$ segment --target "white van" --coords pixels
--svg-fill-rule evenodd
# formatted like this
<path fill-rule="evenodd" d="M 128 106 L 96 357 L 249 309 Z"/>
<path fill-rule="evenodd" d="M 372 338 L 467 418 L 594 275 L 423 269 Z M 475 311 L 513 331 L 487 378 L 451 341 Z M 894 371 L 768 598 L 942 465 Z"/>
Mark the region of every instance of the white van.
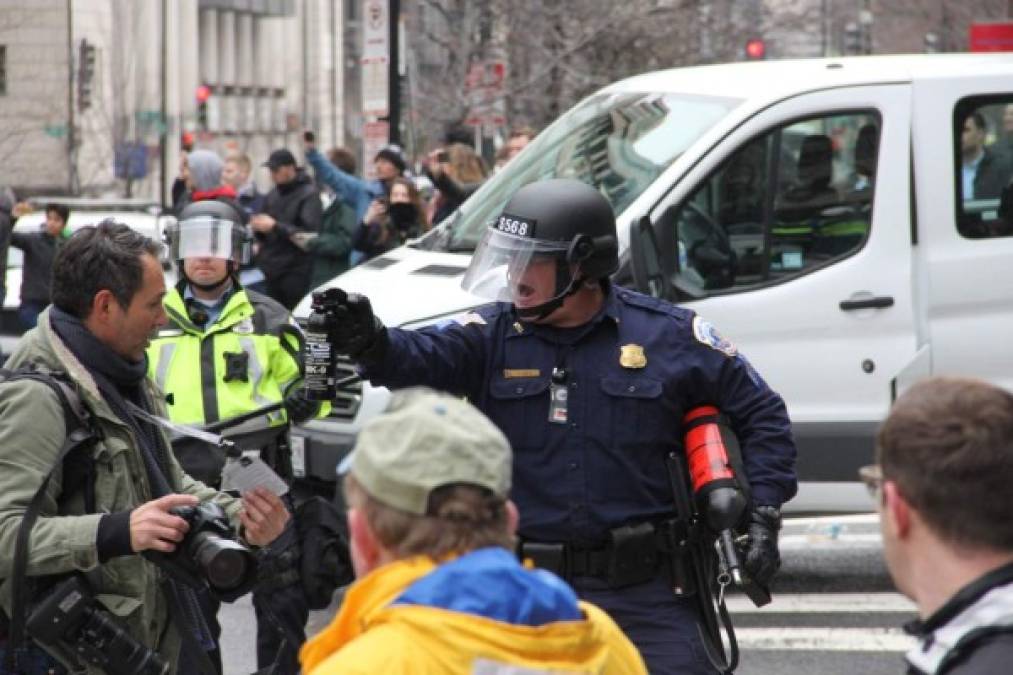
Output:
<path fill-rule="evenodd" d="M 795 512 L 857 510 L 873 507 L 857 480 L 857 467 L 872 461 L 874 432 L 895 396 L 914 380 L 936 372 L 978 376 L 1013 390 L 1013 204 L 1000 199 L 1013 163 L 1013 104 L 1004 136 L 1003 116 L 1013 99 L 1013 59 L 1008 55 L 932 55 L 728 64 L 651 73 L 618 82 L 585 99 L 551 125 L 444 223 L 417 241 L 353 269 L 328 284 L 367 295 L 386 326 L 418 327 L 462 312 L 483 302 L 462 292 L 458 284 L 484 228 L 518 187 L 543 177 L 575 177 L 598 187 L 616 209 L 622 255 L 616 281 L 691 307 L 729 336 L 787 402 L 799 448 L 800 493 L 786 508 Z M 295 462 L 310 480 L 333 481 L 335 461 L 349 449 L 361 424 L 384 408 L 389 392 L 366 384 L 339 399 L 332 415 L 295 431 Z M 306 298 L 295 313 L 305 318 L 310 306 Z"/>

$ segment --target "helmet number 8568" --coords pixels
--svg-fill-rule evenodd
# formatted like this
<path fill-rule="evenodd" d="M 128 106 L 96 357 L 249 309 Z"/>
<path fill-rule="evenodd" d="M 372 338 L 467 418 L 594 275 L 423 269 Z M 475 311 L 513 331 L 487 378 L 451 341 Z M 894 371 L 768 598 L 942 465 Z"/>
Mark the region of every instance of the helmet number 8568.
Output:
<path fill-rule="evenodd" d="M 499 218 L 498 228 L 499 230 L 509 234 L 513 234 L 521 236 L 527 236 L 529 224 L 527 222 L 503 217 Z"/>

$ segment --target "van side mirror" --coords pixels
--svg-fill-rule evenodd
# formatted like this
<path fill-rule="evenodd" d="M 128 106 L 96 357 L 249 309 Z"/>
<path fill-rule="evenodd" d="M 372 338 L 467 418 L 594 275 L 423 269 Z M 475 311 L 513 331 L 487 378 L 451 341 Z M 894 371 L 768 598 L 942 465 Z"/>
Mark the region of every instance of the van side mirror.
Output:
<path fill-rule="evenodd" d="M 661 267 L 661 253 L 650 218 L 645 215 L 635 220 L 630 230 L 630 264 L 634 285 L 639 291 L 652 296 L 665 299 L 672 299 L 675 293 L 670 280 Z"/>

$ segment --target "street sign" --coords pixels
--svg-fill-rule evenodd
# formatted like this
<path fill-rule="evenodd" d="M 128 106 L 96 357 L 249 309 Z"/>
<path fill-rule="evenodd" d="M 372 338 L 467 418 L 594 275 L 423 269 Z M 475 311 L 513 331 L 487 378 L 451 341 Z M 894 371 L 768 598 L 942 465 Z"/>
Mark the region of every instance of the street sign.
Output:
<path fill-rule="evenodd" d="M 969 52 L 1004 52 L 1013 51 L 1013 22 L 992 22 L 972 23 L 969 28 Z"/>
<path fill-rule="evenodd" d="M 363 0 L 363 41 L 361 65 L 363 113 L 367 116 L 384 117 L 389 114 L 389 60 L 390 56 L 388 0 Z"/>
<path fill-rule="evenodd" d="M 365 171 L 365 176 L 371 180 L 376 178 L 375 169 L 373 159 L 380 150 L 389 143 L 389 132 L 390 126 L 388 122 L 382 121 L 365 122 L 363 132 L 363 147 Z"/>
<path fill-rule="evenodd" d="M 116 145 L 114 152 L 114 172 L 116 177 L 122 179 L 141 179 L 147 175 L 147 146 L 141 143 L 126 142 Z"/>
<path fill-rule="evenodd" d="M 160 110 L 149 109 L 135 111 L 135 121 L 137 125 L 139 133 L 145 134 L 150 133 L 159 135 L 165 132 L 167 126 L 163 120 L 162 115 Z"/>
<path fill-rule="evenodd" d="M 465 77 L 465 94 L 469 102 L 469 113 L 465 120 L 467 125 L 488 128 L 506 125 L 504 91 L 505 93 L 506 61 L 494 59 L 473 63 Z"/>

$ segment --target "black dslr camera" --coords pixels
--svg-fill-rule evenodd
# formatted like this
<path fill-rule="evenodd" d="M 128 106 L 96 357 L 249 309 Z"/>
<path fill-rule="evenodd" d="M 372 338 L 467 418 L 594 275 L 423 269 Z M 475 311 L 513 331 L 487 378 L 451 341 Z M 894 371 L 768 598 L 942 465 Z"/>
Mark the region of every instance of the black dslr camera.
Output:
<path fill-rule="evenodd" d="M 336 398 L 338 387 L 336 372 L 337 354 L 334 350 L 330 336 L 338 319 L 338 311 L 347 300 L 347 295 L 342 289 L 332 288 L 322 292 L 313 292 L 312 297 L 311 312 L 308 317 L 305 330 L 304 363 L 305 367 L 304 384 L 307 399 L 317 401 L 328 401 Z"/>
<path fill-rule="evenodd" d="M 175 507 L 169 511 L 189 522 L 189 531 L 173 552 L 168 554 L 148 550 L 145 555 L 177 580 L 196 588 L 207 586 L 214 597 L 222 601 L 231 602 L 248 592 L 257 580 L 257 559 L 252 551 L 238 542 L 227 517 L 221 507 L 212 502 L 204 502 L 192 507 L 185 506 Z"/>
<path fill-rule="evenodd" d="M 41 644 L 65 647 L 89 664 L 99 667 L 111 675 L 168 675 L 170 666 L 159 654 L 130 636 L 116 619 L 97 602 L 87 581 L 79 575 L 73 575 L 57 585 L 33 610 L 26 623 L 29 634 Z"/>

